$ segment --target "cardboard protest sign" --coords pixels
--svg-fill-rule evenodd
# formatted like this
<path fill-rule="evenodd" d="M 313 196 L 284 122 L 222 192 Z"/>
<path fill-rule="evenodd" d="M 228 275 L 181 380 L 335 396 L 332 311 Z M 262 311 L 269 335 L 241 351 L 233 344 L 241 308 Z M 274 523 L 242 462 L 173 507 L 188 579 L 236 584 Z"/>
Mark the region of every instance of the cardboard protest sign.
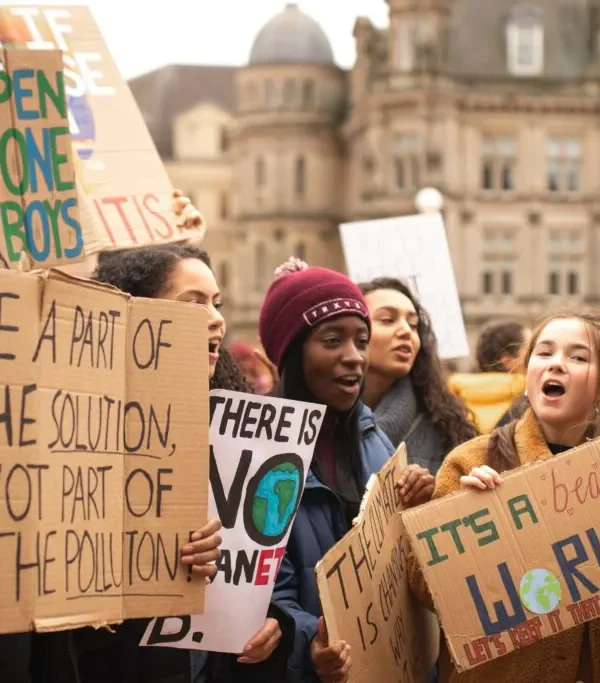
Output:
<path fill-rule="evenodd" d="M 504 476 L 501 486 L 493 491 L 460 493 L 404 513 L 404 520 L 442 623 L 450 653 L 459 671 L 470 669 L 600 616 L 600 541 L 595 526 L 600 488 L 600 445 L 596 441 L 544 462 L 522 468 Z"/>
<path fill-rule="evenodd" d="M 346 223 L 339 226 L 349 276 L 356 282 L 367 281 L 380 277 L 392 277 L 404 280 L 430 315 L 442 358 L 458 358 L 469 356 L 468 343 L 448 244 L 443 220 L 440 214 L 425 214 L 403 217 Z"/>
<path fill-rule="evenodd" d="M 395 485 L 407 461 L 406 449 L 403 444 L 382 470 L 370 480 L 359 517 L 353 529 L 325 555 L 315 569 L 323 611 L 331 642 L 343 639 L 351 646 L 352 666 L 350 680 L 354 683 L 372 683 L 376 681 L 402 681 L 406 683 L 426 683 L 437 658 L 439 638 L 439 630 L 436 617 L 417 604 L 411 593 L 408 583 L 407 564 L 409 547 L 400 512 L 401 504 Z"/>
<path fill-rule="evenodd" d="M 264 624 L 276 577 L 284 555 L 291 527 L 300 503 L 313 452 L 325 412 L 325 406 L 301 402 L 217 390 L 211 392 L 210 459 L 210 515 L 221 518 L 223 544 L 217 577 L 207 590 L 206 607 L 203 615 L 154 620 L 148 627 L 141 644 L 234 653 L 239 653 Z"/>
<path fill-rule="evenodd" d="M 63 52 L 65 84 L 71 133 L 76 154 L 77 176 L 83 193 L 82 202 L 86 249 L 88 253 L 115 248 L 124 248 L 181 239 L 171 208 L 171 185 L 139 110 L 127 85 L 121 77 L 95 22 L 90 9 L 84 6 L 33 6 L 7 6 L 0 8 L 0 41 L 5 46 L 13 46 L 39 50 L 58 49 Z M 196 237 L 193 233 L 186 232 L 186 237 Z"/>
<path fill-rule="evenodd" d="M 177 614 L 190 609 L 203 610 L 204 582 L 194 581 L 180 562 L 180 547 L 188 542 L 190 532 L 206 522 L 208 489 L 207 312 L 200 307 L 162 301 L 133 299 L 116 290 L 51 271 L 47 277 L 22 274 L 0 270 L 0 573 L 0 633 L 53 630 L 119 622 L 127 618 Z"/>
<path fill-rule="evenodd" d="M 0 220 L 2 227 L 2 238 L 0 242 L 0 267 L 18 269 L 21 265 L 23 256 L 34 267 L 46 267 L 81 262 L 84 258 L 83 239 L 75 181 L 75 174 L 71 151 L 61 54 L 57 51 L 0 50 L 0 131 Z"/>

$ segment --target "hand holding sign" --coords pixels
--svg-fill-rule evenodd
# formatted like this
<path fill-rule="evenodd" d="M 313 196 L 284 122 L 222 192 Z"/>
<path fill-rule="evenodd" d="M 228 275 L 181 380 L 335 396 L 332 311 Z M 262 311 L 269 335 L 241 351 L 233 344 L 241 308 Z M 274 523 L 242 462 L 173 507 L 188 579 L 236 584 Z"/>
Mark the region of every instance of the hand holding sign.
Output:
<path fill-rule="evenodd" d="M 351 665 L 350 650 L 350 646 L 344 641 L 339 641 L 330 647 L 329 643 L 329 639 L 326 625 L 323 616 L 318 620 L 318 630 L 316 635 L 311 644 L 311 658 L 317 675 L 322 683 L 348 683 Z"/>
<path fill-rule="evenodd" d="M 403 507 L 406 508 L 415 507 L 430 501 L 435 487 L 435 478 L 428 469 L 412 464 L 404 469 L 396 486 L 400 489 L 400 496 Z"/>
<path fill-rule="evenodd" d="M 501 477 L 496 471 L 487 465 L 473 468 L 469 474 L 461 477 L 460 480 L 460 484 L 461 488 L 466 489 L 472 488 L 481 490 L 492 489 L 501 484 Z"/>
<path fill-rule="evenodd" d="M 282 636 L 282 632 L 277 619 L 272 618 L 268 618 L 259 633 L 245 646 L 243 654 L 238 658 L 238 662 L 244 664 L 257 664 L 268 659 L 273 653 L 279 644 Z"/>
<path fill-rule="evenodd" d="M 191 565 L 191 571 L 196 574 L 210 579 L 215 578 L 217 571 L 217 566 L 213 563 L 220 559 L 221 555 L 219 548 L 222 542 L 221 536 L 217 535 L 221 527 L 221 522 L 217 519 L 212 519 L 203 527 L 190 535 L 190 542 L 181 548 L 181 563 L 185 565 Z"/>

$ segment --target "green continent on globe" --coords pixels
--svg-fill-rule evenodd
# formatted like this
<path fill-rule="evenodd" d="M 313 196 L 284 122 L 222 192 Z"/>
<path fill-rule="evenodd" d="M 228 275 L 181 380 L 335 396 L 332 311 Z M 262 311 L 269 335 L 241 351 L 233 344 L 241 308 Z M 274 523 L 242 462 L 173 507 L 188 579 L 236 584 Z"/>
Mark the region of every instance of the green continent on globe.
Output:
<path fill-rule="evenodd" d="M 258 496 L 254 498 L 252 505 L 252 515 L 254 524 L 257 529 L 262 532 L 265 528 L 268 508 L 268 501 L 264 498 Z"/>
<path fill-rule="evenodd" d="M 275 484 L 274 488 L 278 498 L 278 511 L 280 523 L 284 521 L 286 511 L 290 503 L 293 500 L 296 489 L 296 483 L 292 480 L 281 480 Z"/>
<path fill-rule="evenodd" d="M 281 471 L 291 473 L 295 473 L 297 470 L 297 468 L 293 463 L 287 462 L 281 464 L 274 468 L 274 471 Z"/>
<path fill-rule="evenodd" d="M 544 569 L 533 569 L 526 573 L 521 580 L 519 593 L 523 604 L 529 611 L 535 614 L 547 614 L 557 608 L 561 601 L 562 597 L 562 591 L 560 583 L 553 573 Z"/>

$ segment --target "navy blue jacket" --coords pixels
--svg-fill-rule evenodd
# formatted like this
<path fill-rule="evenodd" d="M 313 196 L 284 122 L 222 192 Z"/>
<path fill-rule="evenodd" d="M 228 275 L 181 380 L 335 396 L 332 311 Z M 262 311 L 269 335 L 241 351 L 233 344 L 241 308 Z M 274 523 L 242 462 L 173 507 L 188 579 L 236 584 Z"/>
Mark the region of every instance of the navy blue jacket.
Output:
<path fill-rule="evenodd" d="M 309 471 L 301 503 L 291 531 L 286 554 L 282 563 L 274 591 L 274 600 L 281 605 L 293 616 L 296 626 L 294 649 L 288 663 L 289 675 L 288 680 L 310 683 L 319 681 L 311 664 L 310 645 L 316 633 L 318 617 L 322 615 L 315 575 L 315 566 L 332 546 L 340 540 L 349 530 L 348 524 L 341 500 L 334 492 L 319 481 L 313 473 Z M 362 466 L 361 479 L 365 486 L 371 475 L 380 471 L 394 452 L 391 442 L 375 424 L 370 408 L 360 404 L 359 427 L 361 435 L 360 449 Z"/>

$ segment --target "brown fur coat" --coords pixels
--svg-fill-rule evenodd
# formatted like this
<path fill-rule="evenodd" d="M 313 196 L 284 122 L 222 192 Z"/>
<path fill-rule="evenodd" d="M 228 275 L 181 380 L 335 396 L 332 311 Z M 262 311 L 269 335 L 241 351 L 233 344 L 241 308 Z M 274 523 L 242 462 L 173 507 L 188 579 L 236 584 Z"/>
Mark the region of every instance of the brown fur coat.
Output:
<path fill-rule="evenodd" d="M 578 679 L 578 667 L 585 632 L 589 632 L 592 665 L 593 670 L 592 677 L 582 683 L 600 683 L 600 620 L 595 620 L 584 626 L 574 628 L 461 674 L 457 672 L 451 661 L 445 642 L 442 643 L 440 659 L 440 683 L 576 683 Z M 489 435 L 485 435 L 461 445 L 447 456 L 437 476 L 433 499 L 444 497 L 460 489 L 460 477 L 468 474 L 475 467 L 485 464 Z M 531 463 L 552 457 L 539 424 L 532 412 L 528 411 L 516 427 L 515 443 L 521 464 Z M 409 567 L 411 587 L 414 593 L 424 604 L 433 609 L 432 601 L 416 557 L 411 554 Z"/>

